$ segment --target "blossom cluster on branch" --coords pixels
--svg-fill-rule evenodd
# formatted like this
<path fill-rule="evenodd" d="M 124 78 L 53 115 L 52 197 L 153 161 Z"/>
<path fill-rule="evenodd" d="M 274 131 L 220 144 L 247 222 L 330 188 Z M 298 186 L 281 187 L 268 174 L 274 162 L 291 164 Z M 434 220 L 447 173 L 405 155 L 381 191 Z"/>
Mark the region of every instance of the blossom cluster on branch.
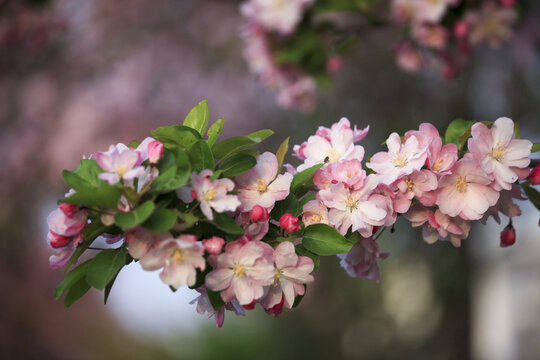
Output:
<path fill-rule="evenodd" d="M 529 199 L 540 209 L 540 193 L 532 186 L 539 183 L 539 167 L 529 170 L 531 151 L 539 151 L 540 145 L 515 137 L 517 126 L 509 118 L 501 118 L 492 123 L 475 123 L 459 119 L 451 123 L 442 139 L 434 125 L 425 123 L 401 137 L 393 132 L 386 141 L 387 151 L 376 153 L 363 165 L 365 150 L 358 142 L 368 136 L 369 126 L 359 130 L 345 118 L 329 127 L 321 127 L 303 143 L 293 147 L 293 155 L 303 162 L 297 166 L 283 163 L 289 146 L 287 138 L 275 153 L 257 151 L 251 148 L 272 134 L 272 130 L 261 130 L 248 135 L 217 141 L 224 124 L 222 117 L 208 128 L 209 111 L 205 100 L 190 111 L 183 124 L 158 128 L 141 142 L 111 145 L 109 149 L 82 160 L 76 170 L 63 172 L 63 178 L 71 189 L 48 218 L 49 230 L 46 240 L 54 252 L 50 259 L 51 267 L 70 271 L 54 291 L 57 298 L 66 293 L 65 303 L 68 307 L 93 287 L 104 292 L 106 302 L 117 275 L 125 265 L 135 261 L 146 271 L 160 271 L 160 279 L 173 290 L 186 286 L 200 293 L 194 301 L 197 312 L 214 318 L 220 328 L 227 310 L 241 316 L 259 304 L 270 316 L 279 316 L 284 308 L 290 309 L 298 305 L 314 278 L 321 256 L 337 255 L 349 276 L 380 281 L 379 261 L 389 255 L 380 251 L 376 240 L 385 228 L 394 226 L 397 217 L 402 214 L 414 227 L 422 226 L 424 241 L 448 240 L 456 247 L 468 236 L 472 221 L 492 216 L 500 223 L 499 212 L 511 218 L 522 214 L 513 199 Z M 501 234 L 501 246 L 511 245 L 516 239 L 511 223 Z M 99 248 L 91 245 L 101 236 L 111 247 Z M 96 252 L 94 256 L 79 264 L 81 255 Z"/>
<path fill-rule="evenodd" d="M 375 0 L 246 0 L 239 8 L 246 21 L 241 33 L 244 40 L 244 56 L 251 71 L 263 85 L 275 91 L 277 104 L 282 107 L 309 110 L 313 108 L 317 84 L 327 85 L 331 76 L 342 68 L 344 57 L 368 30 L 386 26 L 402 29 L 404 36 L 395 42 L 396 64 L 406 72 L 415 73 L 426 68 L 438 68 L 447 79 L 457 76 L 465 66 L 473 49 L 484 43 L 494 48 L 498 48 L 511 37 L 517 18 L 519 5 L 516 0 L 485 0 L 468 2 L 459 0 L 393 0 L 388 3 Z"/>

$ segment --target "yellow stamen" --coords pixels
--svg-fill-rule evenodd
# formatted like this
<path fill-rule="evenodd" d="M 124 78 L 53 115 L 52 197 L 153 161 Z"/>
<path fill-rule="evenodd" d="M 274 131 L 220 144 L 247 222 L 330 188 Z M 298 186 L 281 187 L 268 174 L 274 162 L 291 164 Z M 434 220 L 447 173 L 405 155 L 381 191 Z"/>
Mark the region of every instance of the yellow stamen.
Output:
<path fill-rule="evenodd" d="M 310 222 L 320 222 L 322 220 L 322 216 L 319 214 L 314 214 L 315 215 L 312 215 L 310 220 L 312 221 Z"/>
<path fill-rule="evenodd" d="M 119 177 L 123 177 L 123 176 L 127 171 L 127 169 L 123 166 L 121 166 L 117 168 L 116 171 L 119 176 Z"/>
<path fill-rule="evenodd" d="M 432 167 L 432 170 L 435 171 L 440 171 L 442 167 L 443 161 L 443 159 L 438 159 Z"/>
<path fill-rule="evenodd" d="M 274 281 L 273 286 L 277 286 L 282 284 L 281 275 L 282 271 L 276 268 L 275 270 L 274 277 Z"/>
<path fill-rule="evenodd" d="M 340 157 L 340 155 L 336 150 L 332 149 L 328 154 L 328 161 L 334 163 L 332 162 L 336 162 Z"/>
<path fill-rule="evenodd" d="M 351 212 L 355 209 L 357 208 L 357 204 L 360 199 L 360 197 L 359 196 L 355 196 L 351 194 L 349 194 L 348 196 L 347 194 L 346 206 L 350 211 Z"/>
<path fill-rule="evenodd" d="M 391 159 L 391 163 L 396 167 L 402 168 L 405 167 L 408 163 L 407 159 L 406 161 L 407 153 L 407 152 L 403 152 L 399 153 L 395 153 L 393 158 Z"/>
<path fill-rule="evenodd" d="M 412 180 L 408 179 L 406 179 L 405 182 L 409 191 L 412 191 L 414 187 L 414 182 Z"/>
<path fill-rule="evenodd" d="M 468 186 L 466 181 L 464 177 L 459 177 L 456 182 L 455 185 L 456 189 L 461 192 L 465 192 Z"/>
<path fill-rule="evenodd" d="M 265 180 L 263 179 L 257 179 L 257 190 L 261 193 L 263 193 L 267 191 L 267 184 Z"/>
<path fill-rule="evenodd" d="M 179 263 L 183 262 L 184 258 L 182 251 L 178 248 L 176 248 L 172 256 L 172 260 L 177 263 Z"/>
<path fill-rule="evenodd" d="M 499 161 L 500 161 L 504 158 L 506 151 L 506 147 L 505 147 L 498 142 L 494 145 L 496 146 L 492 148 L 491 157 L 496 160 Z"/>
<path fill-rule="evenodd" d="M 217 196 L 217 192 L 214 187 L 211 186 L 204 194 L 202 197 L 202 200 L 206 202 L 208 202 L 212 200 Z"/>
<path fill-rule="evenodd" d="M 243 265 L 239 264 L 235 264 L 234 267 L 234 275 L 239 278 L 242 278 L 245 274 L 245 268 Z"/>

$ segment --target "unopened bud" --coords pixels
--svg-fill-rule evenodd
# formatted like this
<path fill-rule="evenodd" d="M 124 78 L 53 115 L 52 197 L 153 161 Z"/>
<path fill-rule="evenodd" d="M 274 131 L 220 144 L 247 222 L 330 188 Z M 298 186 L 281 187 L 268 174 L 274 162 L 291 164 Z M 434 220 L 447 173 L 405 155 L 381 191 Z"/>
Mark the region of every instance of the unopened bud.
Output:
<path fill-rule="evenodd" d="M 204 247 L 207 252 L 213 255 L 218 255 L 221 251 L 226 241 L 222 238 L 214 236 L 213 238 L 202 240 L 202 243 Z"/>
<path fill-rule="evenodd" d="M 62 203 L 59 204 L 59 208 L 66 216 L 70 217 L 71 216 L 79 210 L 79 206 L 74 204 Z"/>
<path fill-rule="evenodd" d="M 47 240 L 50 246 L 55 249 L 64 247 L 68 245 L 73 239 L 72 237 L 68 237 L 60 235 L 57 234 L 50 230 L 47 236 Z"/>
<path fill-rule="evenodd" d="M 532 170 L 528 178 L 531 185 L 536 185 L 540 184 L 540 164 L 538 165 L 536 165 Z"/>
<path fill-rule="evenodd" d="M 457 38 L 461 39 L 466 37 L 469 31 L 469 27 L 467 23 L 463 21 L 458 21 L 454 24 L 453 29 L 454 34 Z"/>
<path fill-rule="evenodd" d="M 257 301 L 258 300 L 253 300 L 251 303 L 244 305 L 243 306 L 244 309 L 249 310 L 253 310 L 255 308 Z"/>
<path fill-rule="evenodd" d="M 163 156 L 164 148 L 163 143 L 157 140 L 154 140 L 148 144 L 148 156 L 150 164 L 156 164 Z"/>
<path fill-rule="evenodd" d="M 242 236 L 236 240 L 238 242 L 243 245 L 253 240 L 251 236 L 249 235 L 244 235 Z"/>
<path fill-rule="evenodd" d="M 516 235 L 515 230 L 511 222 L 503 229 L 503 230 L 500 235 L 500 247 L 506 247 L 510 246 L 514 244 L 516 240 Z"/>
<path fill-rule="evenodd" d="M 289 213 L 286 213 L 280 217 L 280 225 L 286 232 L 291 233 L 298 231 L 301 229 L 298 218 Z"/>
<path fill-rule="evenodd" d="M 250 214 L 251 219 L 253 222 L 266 221 L 269 219 L 269 215 L 267 209 L 259 205 L 255 205 L 251 211 Z"/>
<path fill-rule="evenodd" d="M 273 317 L 277 317 L 282 313 L 283 309 L 284 302 L 284 298 L 283 296 L 281 302 L 270 308 L 264 309 L 267 314 Z"/>

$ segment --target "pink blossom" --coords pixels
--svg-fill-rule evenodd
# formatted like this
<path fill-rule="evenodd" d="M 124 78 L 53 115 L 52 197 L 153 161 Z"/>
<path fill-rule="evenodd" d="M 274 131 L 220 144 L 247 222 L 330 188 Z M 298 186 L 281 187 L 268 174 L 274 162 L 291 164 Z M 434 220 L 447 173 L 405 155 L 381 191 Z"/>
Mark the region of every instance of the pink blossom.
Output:
<path fill-rule="evenodd" d="M 291 308 L 297 295 L 304 295 L 305 291 L 304 284 L 313 282 L 314 278 L 311 274 L 314 268 L 314 263 L 309 257 L 303 256 L 297 256 L 294 245 L 290 242 L 286 241 L 279 244 L 274 251 L 274 262 L 275 266 L 274 281 L 270 286 L 266 295 L 261 301 L 261 305 L 266 309 L 271 308 L 280 303 L 284 297 L 284 303 L 286 307 Z"/>
<path fill-rule="evenodd" d="M 253 221 L 250 213 L 247 212 L 243 213 L 239 213 L 236 219 L 237 223 L 243 227 L 246 235 L 251 237 L 251 240 L 262 240 L 267 233 L 269 229 L 269 221 L 267 216 L 265 221 L 263 217 L 258 221 Z"/>
<path fill-rule="evenodd" d="M 441 212 L 452 217 L 459 216 L 466 220 L 476 220 L 480 219 L 490 206 L 494 206 L 499 198 L 499 193 L 490 187 L 491 179 L 485 174 L 483 170 L 476 165 L 474 161 L 467 159 L 461 159 L 456 164 L 451 175 L 444 176 L 440 178 L 436 202 Z"/>
<path fill-rule="evenodd" d="M 337 162 L 328 164 L 319 169 L 315 174 L 313 181 L 319 190 L 328 188 L 331 184 L 335 184 L 341 181 L 346 187 L 355 188 L 357 184 L 362 184 L 365 178 L 365 173 L 362 168 L 360 160 L 356 159 L 351 160 L 344 160 Z"/>
<path fill-rule="evenodd" d="M 106 181 L 112 185 L 118 183 L 121 179 L 132 180 L 142 175 L 144 171 L 144 167 L 140 166 L 142 159 L 140 153 L 136 150 L 128 147 L 121 143 L 110 146 L 108 152 L 97 152 L 95 158 L 98 164 L 106 172 L 99 174 L 99 178 Z"/>
<path fill-rule="evenodd" d="M 435 202 L 436 198 L 434 190 L 436 190 L 438 186 L 437 176 L 433 172 L 423 169 L 425 170 L 416 171 L 411 174 L 404 177 L 397 181 L 396 186 L 404 196 L 411 201 L 414 197 L 426 206 L 432 206 Z"/>
<path fill-rule="evenodd" d="M 49 227 L 49 231 L 61 236 L 74 237 L 80 234 L 87 224 L 87 211 L 83 209 L 78 211 L 74 213 L 70 216 L 68 216 L 58 208 L 49 214 L 47 218 L 47 222 Z"/>
<path fill-rule="evenodd" d="M 413 26 L 413 36 L 421 45 L 438 50 L 443 50 L 446 46 L 448 38 L 448 32 L 445 27 L 441 25 L 423 23 Z"/>
<path fill-rule="evenodd" d="M 225 242 L 224 238 L 214 236 L 209 239 L 206 239 L 202 241 L 205 250 L 209 253 L 213 255 L 219 255 L 225 243 Z"/>
<path fill-rule="evenodd" d="M 468 237 L 468 228 L 465 234 L 463 227 L 463 220 L 459 218 L 452 218 L 442 213 L 437 209 L 434 213 L 422 206 L 416 205 L 409 210 L 404 216 L 408 220 L 411 222 L 412 227 L 423 226 L 422 233 L 423 238 L 427 243 L 432 244 L 438 240 L 450 240 L 454 246 L 459 247 L 460 245 L 460 239 Z"/>
<path fill-rule="evenodd" d="M 163 157 L 164 147 L 163 143 L 157 140 L 154 140 L 148 144 L 148 157 L 150 164 L 155 164 Z"/>
<path fill-rule="evenodd" d="M 207 318 L 214 317 L 218 328 L 221 328 L 224 322 L 225 314 L 225 310 L 235 311 L 233 312 L 238 316 L 245 316 L 245 311 L 236 300 L 226 303 L 223 307 L 218 310 L 215 310 L 211 303 L 205 286 L 203 285 L 195 290 L 201 294 L 199 296 L 191 301 L 190 304 L 197 303 L 196 311 L 201 315 L 207 314 Z"/>
<path fill-rule="evenodd" d="M 474 159 L 488 175 L 493 176 L 495 181 L 494 187 L 498 190 L 503 189 L 510 190 L 513 183 L 520 179 L 525 178 L 528 174 L 528 167 L 530 160 L 528 157 L 531 151 L 532 143 L 528 140 L 512 139 L 514 131 L 514 124 L 512 120 L 508 118 L 500 118 L 495 121 L 490 131 L 483 123 L 477 123 L 472 126 L 471 133 L 472 137 L 468 141 L 468 148 Z"/>
<path fill-rule="evenodd" d="M 191 180 L 192 187 L 197 199 L 200 203 L 200 206 L 203 213 L 209 220 L 213 220 L 213 216 L 212 209 L 219 213 L 227 211 L 235 211 L 240 205 L 240 201 L 236 195 L 228 195 L 228 192 L 233 190 L 235 185 L 233 181 L 229 179 L 218 179 L 213 181 L 209 179 L 213 173 L 210 169 L 206 169 L 198 174 L 194 172 L 192 173 Z"/>
<path fill-rule="evenodd" d="M 430 169 L 434 172 L 439 175 L 448 175 L 458 158 L 458 152 L 457 145 L 453 143 L 445 144 L 443 147 L 441 138 L 437 137 L 438 138 L 434 138 L 429 146 L 428 153 L 428 159 L 427 164 Z"/>
<path fill-rule="evenodd" d="M 289 0 L 285 1 L 279 0 L 248 0 L 239 7 L 242 15 L 259 24 L 269 31 L 275 31 L 283 35 L 288 35 L 292 33 L 301 19 L 304 9 L 312 4 L 314 0 Z"/>
<path fill-rule="evenodd" d="M 398 67 L 406 72 L 411 73 L 416 73 L 423 67 L 426 62 L 423 55 L 417 47 L 409 42 L 404 42 L 397 46 L 396 51 L 396 56 L 395 60 Z"/>
<path fill-rule="evenodd" d="M 339 122 L 332 125 L 330 129 L 322 127 L 319 128 L 315 135 L 308 138 L 308 141 L 300 145 L 295 145 L 294 150 L 296 155 L 305 161 L 298 168 L 298 172 L 318 164 L 326 162 L 334 163 L 343 160 L 349 160 L 356 159 L 360 161 L 364 158 L 364 148 L 359 145 L 354 145 L 354 142 L 366 135 L 369 129 L 367 128 L 360 131 L 351 129 L 349 120 L 343 117 Z"/>
<path fill-rule="evenodd" d="M 125 232 L 125 240 L 128 247 L 128 251 L 131 257 L 135 259 L 139 259 L 141 258 L 160 244 L 163 240 L 172 238 L 171 237 L 170 233 L 161 233 L 157 234 L 149 231 L 141 227 L 137 227 L 137 228 L 129 230 Z"/>
<path fill-rule="evenodd" d="M 152 142 L 156 141 L 158 141 L 151 137 L 147 137 L 137 146 L 136 151 L 140 154 L 141 162 L 141 163 L 146 160 L 149 159 L 149 146 Z"/>
<path fill-rule="evenodd" d="M 319 191 L 318 195 L 320 200 L 330 209 L 328 216 L 330 224 L 336 228 L 341 234 L 345 234 L 352 225 L 352 231 L 359 231 L 364 237 L 368 237 L 372 235 L 373 226 L 380 226 L 384 224 L 387 214 L 386 208 L 387 204 L 385 197 L 381 195 L 373 193 L 379 183 L 375 174 L 371 174 L 365 178 L 365 171 L 362 170 L 365 180 L 357 184 L 355 189 L 348 188 L 342 183 L 332 184 L 329 188 Z"/>
<path fill-rule="evenodd" d="M 273 207 L 275 201 L 284 200 L 288 195 L 293 176 L 288 173 L 278 175 L 278 162 L 276 156 L 269 152 L 265 152 L 257 157 L 257 162 L 256 166 L 235 178 L 235 182 L 237 183 L 238 197 L 240 201 L 240 211 L 245 212 L 250 210 L 257 205 L 267 208 Z"/>
<path fill-rule="evenodd" d="M 259 205 L 255 205 L 252 209 L 250 213 L 250 217 L 253 222 L 264 221 L 268 221 L 269 217 L 268 210 L 265 208 Z"/>
<path fill-rule="evenodd" d="M 200 242 L 197 242 L 195 235 L 180 235 L 178 238 L 165 240 L 147 253 L 141 258 L 140 263 L 143 269 L 151 271 L 157 270 L 163 268 L 160 277 L 164 283 L 172 286 L 177 289 L 185 285 L 191 286 L 195 284 L 196 280 L 196 269 L 205 270 L 206 261 L 203 256 L 204 249 Z"/>
<path fill-rule="evenodd" d="M 380 282 L 380 271 L 378 263 L 379 258 L 384 259 L 388 257 L 390 253 L 380 253 L 378 244 L 376 242 L 371 236 L 366 238 L 361 238 L 351 249 L 348 253 L 337 255 L 341 260 L 340 264 L 351 277 L 366 278 L 373 281 Z"/>
<path fill-rule="evenodd" d="M 386 141 L 389 151 L 376 153 L 366 165 L 377 173 L 381 182 L 388 185 L 392 183 L 402 176 L 410 174 L 415 171 L 420 170 L 425 163 L 427 156 L 427 152 L 429 144 L 421 144 L 417 136 L 413 135 L 406 139 L 402 145 L 399 135 L 393 132 Z"/>
<path fill-rule="evenodd" d="M 298 217 L 296 217 L 289 213 L 284 213 L 280 218 L 280 225 L 286 232 L 291 233 L 295 232 L 300 230 L 301 228 Z"/>
<path fill-rule="evenodd" d="M 500 47 L 502 43 L 510 38 L 512 34 L 512 27 L 518 18 L 517 13 L 514 8 L 502 8 L 491 2 L 485 2 L 479 10 L 468 10 L 464 16 L 464 21 L 468 24 L 469 28 L 468 38 L 469 42 L 472 46 L 476 46 L 485 41 L 494 48 Z"/>
<path fill-rule="evenodd" d="M 303 214 L 302 220 L 305 226 L 308 226 L 312 224 L 318 223 L 329 224 L 328 213 L 328 209 L 318 200 L 312 200 L 308 202 L 303 206 Z"/>
<path fill-rule="evenodd" d="M 511 190 L 503 190 L 499 192 L 499 199 L 496 204 L 488 209 L 481 220 L 485 224 L 491 215 L 499 225 L 501 221 L 499 214 L 499 212 L 510 218 L 514 217 L 521 216 L 521 210 L 519 206 L 513 202 L 513 199 L 524 200 L 528 199 L 522 195 L 521 191 L 521 187 L 517 184 L 513 184 Z"/>
<path fill-rule="evenodd" d="M 332 55 L 327 59 L 325 67 L 327 72 L 331 74 L 334 74 L 338 72 L 343 66 L 343 59 L 341 56 L 337 55 Z"/>
<path fill-rule="evenodd" d="M 272 263 L 273 255 L 273 249 L 267 244 L 260 241 L 252 241 L 245 243 L 235 241 L 227 244 L 224 252 L 217 257 L 217 268 L 210 272 L 206 277 L 206 285 L 208 289 L 215 291 L 221 291 L 221 297 L 226 303 L 236 298 L 241 305 L 246 305 L 260 298 L 264 292 L 262 287 L 273 284 L 274 268 Z"/>
<path fill-rule="evenodd" d="M 52 255 L 49 258 L 50 267 L 54 269 L 56 269 L 63 268 L 67 263 L 75 250 L 75 248 L 72 243 L 62 248 L 57 249 L 57 251 Z"/>

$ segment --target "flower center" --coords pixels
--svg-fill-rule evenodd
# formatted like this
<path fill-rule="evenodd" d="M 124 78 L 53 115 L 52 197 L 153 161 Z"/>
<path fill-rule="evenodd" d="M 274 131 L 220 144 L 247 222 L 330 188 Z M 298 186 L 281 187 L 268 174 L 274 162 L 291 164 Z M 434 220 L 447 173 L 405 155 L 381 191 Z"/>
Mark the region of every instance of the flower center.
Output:
<path fill-rule="evenodd" d="M 176 248 L 172 255 L 172 260 L 177 263 L 180 263 L 184 261 L 184 257 L 182 251 L 178 248 Z"/>
<path fill-rule="evenodd" d="M 117 167 L 116 171 L 120 178 L 121 177 L 127 172 L 127 171 L 126 167 L 122 166 L 118 166 L 120 167 Z"/>
<path fill-rule="evenodd" d="M 281 276 L 282 272 L 281 270 L 276 268 L 275 270 L 274 277 L 274 281 L 273 286 L 277 286 L 282 284 Z"/>
<path fill-rule="evenodd" d="M 360 199 L 360 197 L 355 195 L 349 194 L 348 196 L 347 194 L 346 206 L 350 211 L 351 212 L 355 209 L 357 208 L 357 204 Z"/>
<path fill-rule="evenodd" d="M 235 264 L 234 267 L 233 272 L 234 270 L 234 275 L 239 278 L 242 278 L 245 274 L 246 276 L 245 267 L 241 264 Z"/>
<path fill-rule="evenodd" d="M 504 158 L 506 151 L 506 147 L 502 146 L 498 141 L 495 146 L 495 147 L 492 148 L 491 157 L 496 160 L 499 161 L 500 161 Z"/>
<path fill-rule="evenodd" d="M 217 192 L 214 187 L 211 186 L 204 194 L 202 198 L 203 201 L 208 202 L 212 200 L 217 196 Z"/>
<path fill-rule="evenodd" d="M 267 191 L 267 184 L 265 180 L 263 179 L 257 179 L 257 190 L 261 193 L 263 193 Z"/>
<path fill-rule="evenodd" d="M 336 150 L 332 149 L 328 154 L 328 161 L 333 163 L 334 162 L 338 161 L 340 157 L 340 155 Z"/>
<path fill-rule="evenodd" d="M 392 157 L 391 163 L 396 167 L 402 168 L 406 166 L 408 163 L 407 158 L 406 160 L 407 154 L 407 152 L 401 152 L 399 153 L 395 153 L 393 159 Z"/>
<path fill-rule="evenodd" d="M 414 187 L 414 182 L 412 180 L 408 179 L 406 179 L 405 182 L 409 191 L 412 191 Z"/>
<path fill-rule="evenodd" d="M 432 167 L 432 170 L 435 171 L 440 171 L 442 167 L 443 161 L 443 159 L 438 159 Z"/>
<path fill-rule="evenodd" d="M 311 221 L 314 222 L 320 222 L 322 220 L 322 216 L 319 214 L 315 214 L 311 216 Z"/>
<path fill-rule="evenodd" d="M 466 181 L 464 177 L 459 177 L 456 182 L 455 185 L 456 189 L 461 192 L 465 192 L 468 186 Z"/>

